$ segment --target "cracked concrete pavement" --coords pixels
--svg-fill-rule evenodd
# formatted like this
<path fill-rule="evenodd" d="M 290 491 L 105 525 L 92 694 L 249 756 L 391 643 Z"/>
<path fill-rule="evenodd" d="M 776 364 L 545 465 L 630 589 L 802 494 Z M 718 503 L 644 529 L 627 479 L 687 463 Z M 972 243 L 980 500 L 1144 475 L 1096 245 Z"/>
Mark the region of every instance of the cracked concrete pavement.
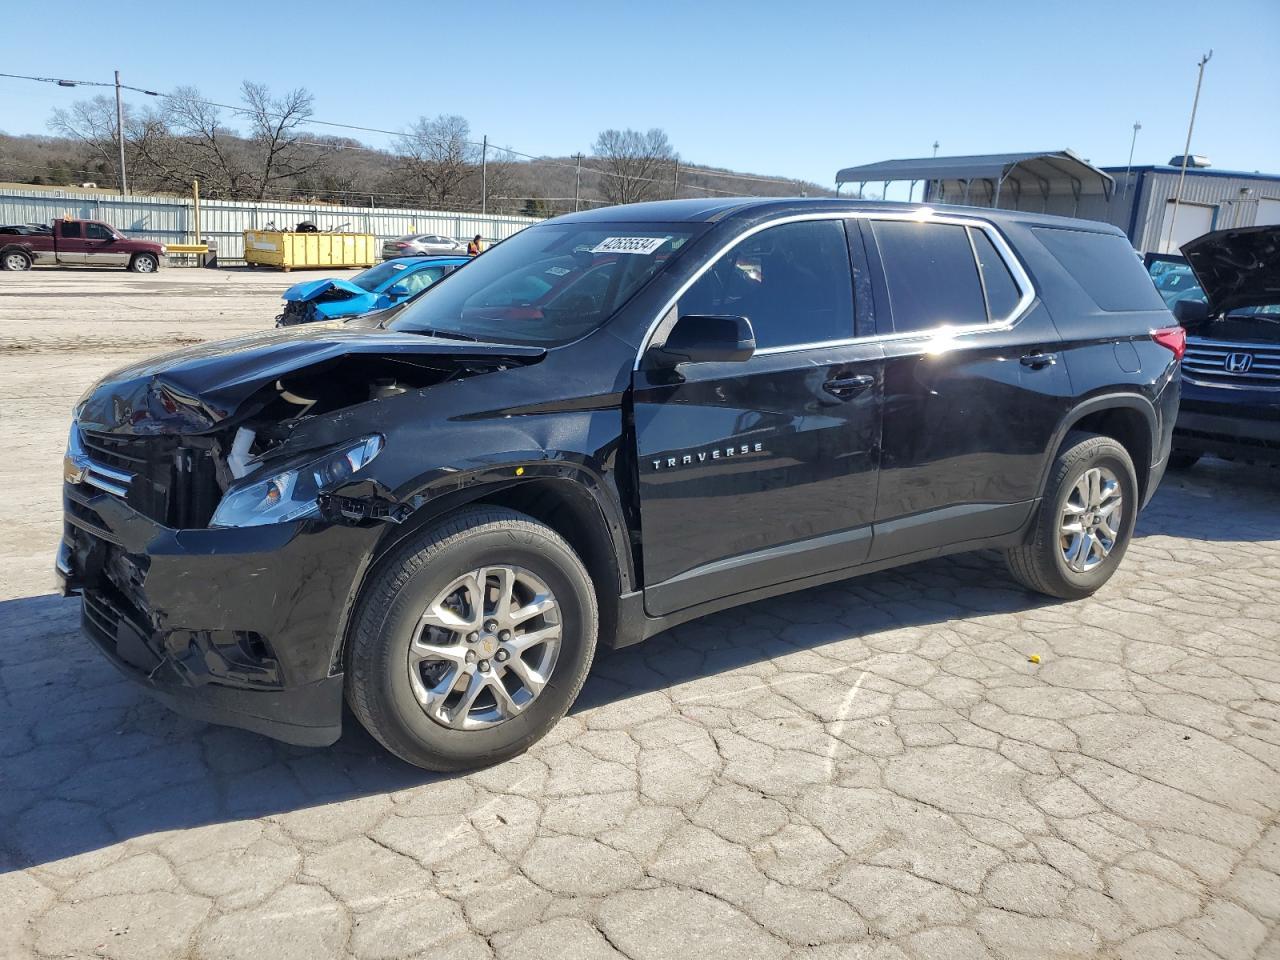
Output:
<path fill-rule="evenodd" d="M 731 610 L 600 660 L 573 714 L 523 758 L 467 776 L 426 775 L 386 755 L 354 723 L 333 749 L 302 749 L 177 718 L 130 686 L 79 636 L 77 604 L 48 594 L 59 513 L 60 456 L 70 404 L 99 373 L 167 345 L 233 334 L 269 323 L 290 276 L 170 270 L 153 279 L 101 271 L 0 274 L 0 421 L 10 450 L 0 463 L 0 515 L 0 957 L 225 958 L 704 958 L 1265 958 L 1280 957 L 1280 472 L 1212 462 L 1165 481 L 1114 581 L 1090 601 L 1055 603 L 1018 591 L 990 554 L 933 561 Z"/>

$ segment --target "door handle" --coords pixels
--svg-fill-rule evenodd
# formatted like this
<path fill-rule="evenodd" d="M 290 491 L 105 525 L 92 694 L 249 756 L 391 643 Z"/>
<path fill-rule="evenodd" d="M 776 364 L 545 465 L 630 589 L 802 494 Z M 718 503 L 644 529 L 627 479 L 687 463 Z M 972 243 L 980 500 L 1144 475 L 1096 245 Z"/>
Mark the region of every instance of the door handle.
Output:
<path fill-rule="evenodd" d="M 853 376 L 832 378 L 824 382 L 823 389 L 832 395 L 842 400 L 849 400 L 860 394 L 874 384 L 875 378 L 869 375 L 855 375 Z"/>
<path fill-rule="evenodd" d="M 1055 365 L 1058 359 L 1056 354 L 1036 351 L 1020 357 L 1020 363 L 1024 366 L 1034 369 L 1041 369 L 1045 367 Z"/>

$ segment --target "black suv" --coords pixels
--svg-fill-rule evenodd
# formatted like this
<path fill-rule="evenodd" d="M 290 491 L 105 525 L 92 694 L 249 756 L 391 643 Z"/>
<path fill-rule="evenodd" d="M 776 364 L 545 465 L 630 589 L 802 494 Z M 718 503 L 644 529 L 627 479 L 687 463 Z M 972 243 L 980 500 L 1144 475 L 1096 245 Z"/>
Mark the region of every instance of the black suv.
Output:
<path fill-rule="evenodd" d="M 1216 231 L 1197 238 L 1181 247 L 1184 257 L 1148 254 L 1148 268 L 1163 298 L 1188 330 L 1187 350 L 1183 365 L 1182 403 L 1174 433 L 1170 467 L 1187 468 L 1207 453 L 1234 460 L 1280 464 L 1280 226 L 1257 226 Z"/>
<path fill-rule="evenodd" d="M 82 592 L 85 631 L 118 665 L 179 711 L 303 744 L 328 744 L 339 736 L 344 695 L 360 721 L 391 751 L 423 768 L 454 769 L 497 761 L 527 748 L 567 711 L 583 685 L 598 644 L 622 648 L 678 623 L 729 606 L 951 552 L 997 547 L 1021 584 L 1058 598 L 1086 597 L 1111 577 L 1165 466 L 1177 407 L 1183 337 L 1124 237 L 1110 226 L 1013 212 L 830 200 L 732 200 L 649 203 L 574 214 L 528 228 L 389 315 L 242 337 L 131 365 L 92 387 L 77 405 L 65 465 L 65 533 L 57 564 L 67 592 Z"/>

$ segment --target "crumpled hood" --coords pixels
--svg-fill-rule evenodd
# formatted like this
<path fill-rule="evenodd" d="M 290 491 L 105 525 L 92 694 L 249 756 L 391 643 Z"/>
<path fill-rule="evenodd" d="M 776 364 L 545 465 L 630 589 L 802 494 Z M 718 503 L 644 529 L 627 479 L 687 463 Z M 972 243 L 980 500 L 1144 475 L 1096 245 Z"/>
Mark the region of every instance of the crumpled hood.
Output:
<path fill-rule="evenodd" d="M 487 343 L 473 343 L 383 330 L 373 326 L 333 322 L 289 328 L 203 344 L 129 365 L 108 375 L 85 394 L 78 409 L 78 422 L 86 429 L 127 434 L 196 433 L 210 429 L 235 414 L 239 406 L 263 386 L 289 374 L 354 355 L 381 356 L 411 362 L 419 357 L 441 362 L 494 361 L 533 362 L 545 355 L 545 348 Z"/>
<path fill-rule="evenodd" d="M 296 301 L 303 302 L 315 299 L 330 289 L 337 289 L 351 294 L 355 296 L 368 296 L 370 292 L 362 287 L 345 280 L 337 278 L 327 278 L 302 282 L 288 288 L 282 295 L 284 300 L 292 302 Z"/>
<path fill-rule="evenodd" d="M 1280 224 L 1228 229 L 1208 233 L 1186 243 L 1181 248 L 1205 293 L 1211 312 L 1224 314 L 1232 310 L 1280 303 Z"/>

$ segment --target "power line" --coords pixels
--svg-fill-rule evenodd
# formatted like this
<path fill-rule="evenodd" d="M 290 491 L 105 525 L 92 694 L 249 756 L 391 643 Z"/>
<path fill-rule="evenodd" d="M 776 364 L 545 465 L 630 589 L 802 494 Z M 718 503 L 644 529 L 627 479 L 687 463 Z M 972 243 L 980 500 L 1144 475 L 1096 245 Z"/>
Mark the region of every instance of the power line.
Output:
<path fill-rule="evenodd" d="M 400 139 L 416 139 L 447 143 L 446 138 L 432 138 L 408 132 L 309 118 L 300 122 L 300 126 L 320 126 L 388 136 Z M 143 88 L 121 84 L 120 89 L 171 100 L 183 100 L 230 111 L 238 115 L 253 115 L 255 111 L 240 105 L 225 104 L 200 97 L 161 93 Z M 101 87 L 115 87 L 115 83 L 0 73 L 0 77 L 48 83 L 66 87 L 86 86 Z M 696 170 L 699 175 L 712 176 L 756 182 L 796 185 L 795 179 L 764 177 L 701 169 Z M 579 165 L 521 152 L 510 147 L 502 148 L 493 147 L 501 152 L 543 164 L 577 170 Z M 602 176 L 641 182 L 666 184 L 668 180 L 649 177 L 634 177 L 585 165 L 585 169 Z M 694 184 L 685 184 L 684 188 L 729 196 L 738 195 L 738 191 L 727 190 Z M 387 152 L 363 145 L 335 144 L 314 144 L 331 149 L 360 149 L 383 153 Z M 484 142 L 458 138 L 456 142 L 483 149 Z M 285 119 L 286 115 L 261 110 L 262 115 L 275 119 Z"/>

